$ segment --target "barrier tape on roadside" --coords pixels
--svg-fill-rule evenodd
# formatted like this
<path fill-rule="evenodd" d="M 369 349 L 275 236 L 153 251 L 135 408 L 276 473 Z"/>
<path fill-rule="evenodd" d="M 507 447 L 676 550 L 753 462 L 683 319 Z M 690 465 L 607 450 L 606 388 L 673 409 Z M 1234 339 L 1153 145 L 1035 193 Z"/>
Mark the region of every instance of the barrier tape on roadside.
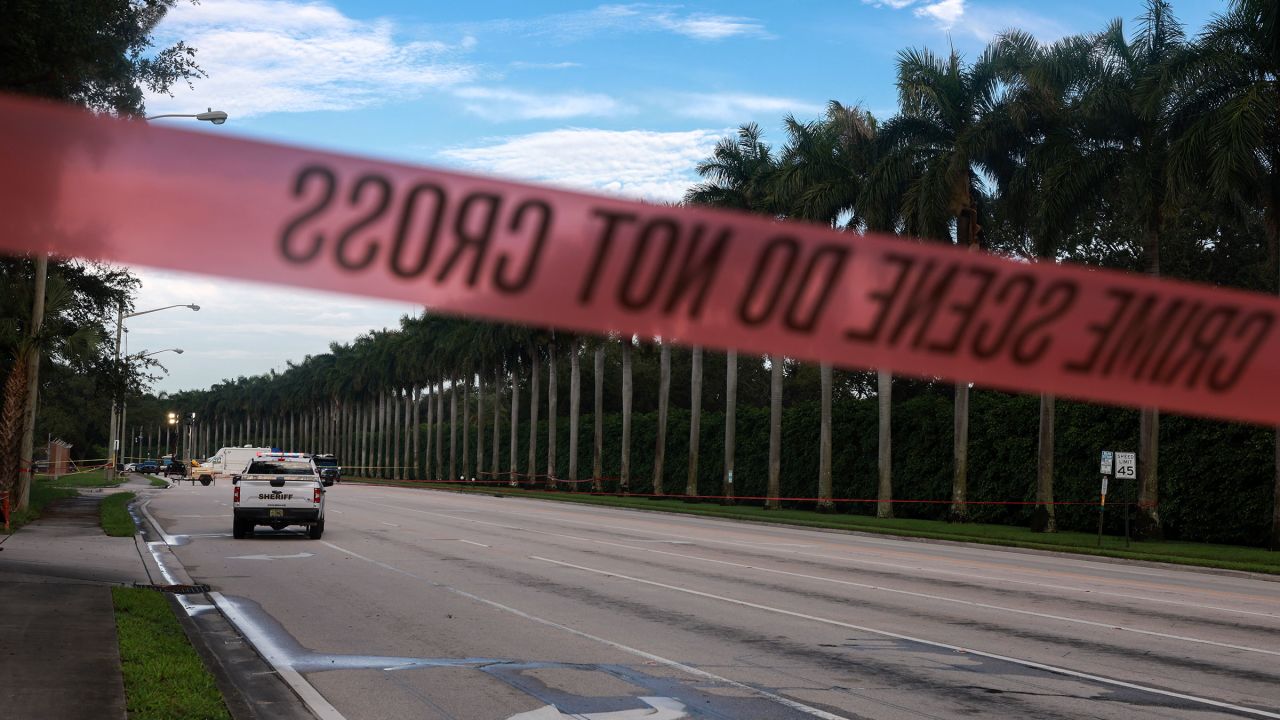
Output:
<path fill-rule="evenodd" d="M 982 253 L 719 211 L 658 206 L 383 161 L 92 116 L 75 108 L 0 97 L 0 251 L 52 253 L 419 303 L 441 312 L 594 333 L 618 332 L 706 346 L 977 383 L 983 386 L 1280 425 L 1280 339 L 1276 331 L 1278 298 L 1074 266 L 1017 262 Z"/>

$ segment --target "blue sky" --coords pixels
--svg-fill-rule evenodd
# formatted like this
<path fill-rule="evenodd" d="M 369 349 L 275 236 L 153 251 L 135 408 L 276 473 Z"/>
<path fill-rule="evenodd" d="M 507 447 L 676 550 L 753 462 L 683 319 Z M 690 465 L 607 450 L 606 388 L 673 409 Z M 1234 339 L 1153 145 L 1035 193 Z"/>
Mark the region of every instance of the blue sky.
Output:
<path fill-rule="evenodd" d="M 590 3 L 232 0 L 201 0 L 199 6 L 180 2 L 157 30 L 158 41 L 187 40 L 210 77 L 148 100 L 148 113 L 225 110 L 231 118 L 224 126 L 190 128 L 404 160 L 659 201 L 675 201 L 694 180 L 693 165 L 709 153 L 716 140 L 744 122 L 757 122 L 776 140 L 788 112 L 804 120 L 818 116 L 829 99 L 860 105 L 883 119 L 895 111 L 894 65 L 897 53 L 906 47 L 954 48 L 973 59 L 999 31 L 1016 26 L 1047 42 L 1069 34 L 1099 30 L 1118 16 L 1132 33 L 1143 4 L 1138 0 L 1039 3 L 1028 0 L 844 0 L 840 2 Z M 158 391 L 205 387 L 225 377 L 265 372 L 376 328 L 394 325 L 412 306 L 139 269 L 144 285 L 138 309 L 196 301 L 202 312 L 170 311 L 136 319 L 130 326 L 130 352 L 181 346 L 186 354 L 160 356 L 169 371 Z M 1211 0 L 1174 0 L 1174 12 L 1193 34 L 1224 5 Z"/>

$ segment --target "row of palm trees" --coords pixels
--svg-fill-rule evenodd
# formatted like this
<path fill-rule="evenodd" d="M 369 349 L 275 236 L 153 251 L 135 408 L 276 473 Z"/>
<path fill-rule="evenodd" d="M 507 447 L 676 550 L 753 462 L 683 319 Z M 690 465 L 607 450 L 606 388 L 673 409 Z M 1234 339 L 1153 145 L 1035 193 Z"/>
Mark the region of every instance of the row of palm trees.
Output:
<path fill-rule="evenodd" d="M 1163 0 L 1150 0 L 1133 34 L 1117 19 L 1101 32 L 1068 37 L 1045 46 L 1019 30 L 1003 33 L 970 63 L 957 54 L 906 49 L 898 58 L 899 112 L 883 122 L 861 108 L 832 101 L 823 118 L 808 122 L 786 118 L 784 145 L 775 151 L 757 125 L 744 125 L 696 168 L 703 181 L 688 192 L 685 201 L 822 224 L 850 232 L 876 232 L 1008 253 L 1041 262 L 1080 259 L 1161 275 L 1161 249 L 1191 232 L 1177 219 L 1188 204 L 1265 228 L 1265 280 L 1230 280 L 1273 292 L 1280 277 L 1280 45 L 1276 4 L 1270 0 L 1237 0 L 1192 41 Z M 400 330 L 375 332 L 276 374 L 227 382 L 189 399 L 214 418 L 304 418 L 316 443 L 326 431 L 329 445 L 374 473 L 407 466 L 438 478 L 499 473 L 499 419 L 505 411 L 511 424 L 507 470 L 514 481 L 522 377 L 530 395 L 528 454 L 522 475 L 577 480 L 581 363 L 589 353 L 595 361 L 594 484 L 602 488 L 603 352 L 608 343 L 620 344 L 622 427 L 619 490 L 630 487 L 633 338 L 581 338 L 517 326 L 475 323 L 426 314 L 403 320 Z M 1158 410 L 1140 412 L 1139 497 L 1146 531 L 1158 533 Z M 1054 530 L 1053 462 L 1055 397 L 1041 396 L 1036 500 L 1038 526 Z M 969 383 L 954 386 L 954 440 L 951 518 L 967 518 Z M 571 461 L 566 471 L 556 467 L 557 423 L 547 422 L 547 462 L 538 462 L 538 431 L 545 373 L 547 415 L 560 416 L 557 363 L 567 357 L 571 364 L 569 402 Z M 892 515 L 890 412 L 894 378 L 882 370 L 874 383 L 880 401 L 878 515 Z M 770 375 L 769 505 L 777 507 L 785 356 L 761 358 Z M 815 492 L 821 507 L 831 507 L 832 367 L 821 366 L 820 466 Z M 669 405 L 670 347 L 661 345 L 654 492 L 662 492 Z M 738 356 L 730 351 L 726 361 L 724 495 L 732 495 Z M 696 494 L 703 353 L 695 348 L 689 404 L 693 423 L 686 494 Z M 426 413 L 426 457 L 419 456 L 419 420 Z M 378 453 L 360 439 L 382 438 Z M 493 430 L 485 460 L 486 416 Z M 1280 469 L 1275 480 L 1280 527 Z"/>

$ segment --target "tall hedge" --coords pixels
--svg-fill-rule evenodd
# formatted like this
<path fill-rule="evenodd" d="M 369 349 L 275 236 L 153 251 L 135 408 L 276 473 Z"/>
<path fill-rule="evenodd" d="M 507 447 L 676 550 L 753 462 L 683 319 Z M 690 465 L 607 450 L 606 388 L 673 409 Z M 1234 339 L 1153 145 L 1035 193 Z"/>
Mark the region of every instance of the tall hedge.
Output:
<path fill-rule="evenodd" d="M 1169 539 L 1260 545 L 1266 542 L 1271 506 L 1274 431 L 1259 427 L 1165 415 L 1161 421 L 1160 510 Z M 971 402 L 969 500 L 1011 504 L 973 505 L 973 521 L 1027 525 L 1031 514 L 1028 503 L 1034 500 L 1038 427 L 1038 397 L 974 390 Z M 1059 400 L 1055 452 L 1055 496 L 1060 529 L 1096 529 L 1100 450 L 1135 451 L 1138 425 L 1137 411 Z M 946 519 L 951 487 L 952 401 L 946 394 L 928 393 L 895 403 L 893 410 L 894 499 L 908 501 L 895 504 L 896 517 Z M 838 499 L 875 500 L 877 413 L 875 398 L 839 401 L 833 408 L 833 494 Z M 781 489 L 785 498 L 812 498 L 816 496 L 819 456 L 819 405 L 802 401 L 784 409 Z M 769 409 L 747 406 L 738 410 L 735 494 L 742 498 L 766 494 Z M 722 486 L 724 414 L 708 411 L 702 416 L 699 494 L 720 496 Z M 633 416 L 631 493 L 651 493 L 657 413 L 647 412 Z M 689 416 L 684 408 L 671 409 L 663 485 L 668 494 L 682 494 L 687 476 Z M 616 490 L 620 464 L 621 416 L 613 412 L 604 417 L 604 472 L 607 490 Z M 1120 503 L 1134 499 L 1134 486 L 1111 479 L 1107 531 L 1121 532 Z M 593 415 L 582 414 L 579 459 L 580 479 L 591 478 Z M 568 468 L 568 414 L 558 418 L 558 470 L 563 476 Z M 503 413 L 501 471 L 509 472 L 509 418 Z M 517 458 L 522 473 L 526 471 L 528 421 L 521 425 Z M 873 514 L 872 502 L 838 502 L 839 512 Z M 538 473 L 545 473 L 546 421 L 540 423 Z M 491 413 L 486 413 L 486 446 L 491 440 Z M 813 501 L 792 501 L 795 507 L 813 507 Z"/>

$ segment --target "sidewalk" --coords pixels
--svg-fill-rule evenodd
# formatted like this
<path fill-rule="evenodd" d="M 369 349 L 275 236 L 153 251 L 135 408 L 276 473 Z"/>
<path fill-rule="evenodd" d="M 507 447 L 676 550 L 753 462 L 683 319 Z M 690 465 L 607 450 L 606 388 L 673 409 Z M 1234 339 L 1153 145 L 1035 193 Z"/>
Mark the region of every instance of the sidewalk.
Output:
<path fill-rule="evenodd" d="M 56 718 L 67 720 L 126 717 L 126 706 L 110 587 L 150 582 L 135 539 L 106 537 L 99 525 L 98 505 L 107 494 L 120 491 L 138 491 L 151 487 L 147 481 L 135 479 L 117 488 L 88 493 L 49 505 L 41 519 L 28 525 L 0 545 L 0 676 L 0 707 L 5 718 Z"/>

